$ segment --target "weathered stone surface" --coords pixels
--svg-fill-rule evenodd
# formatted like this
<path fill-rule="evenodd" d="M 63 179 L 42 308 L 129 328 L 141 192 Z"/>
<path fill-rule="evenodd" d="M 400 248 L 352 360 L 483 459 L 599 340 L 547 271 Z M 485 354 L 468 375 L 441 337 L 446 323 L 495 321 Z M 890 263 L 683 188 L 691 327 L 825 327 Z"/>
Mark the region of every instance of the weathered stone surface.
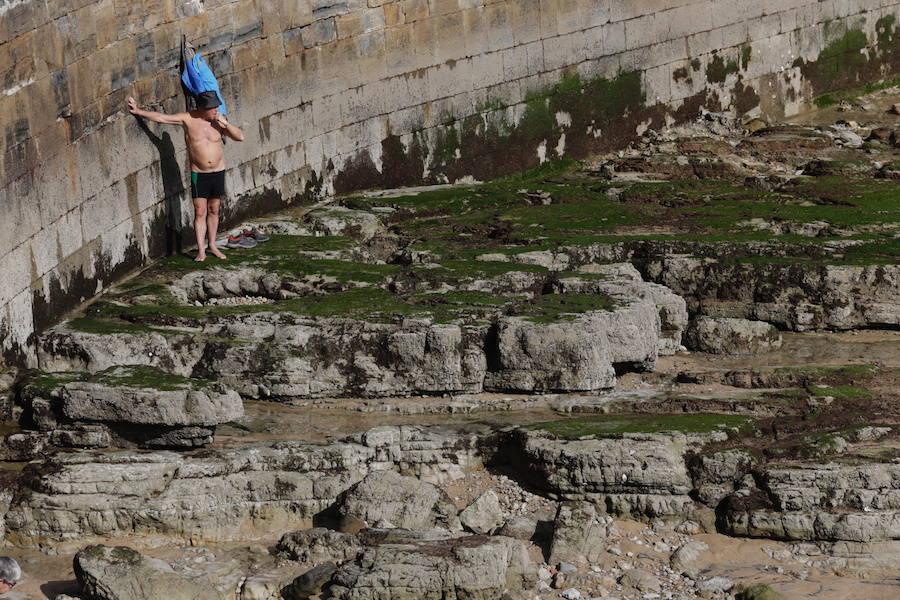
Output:
<path fill-rule="evenodd" d="M 696 495 L 700 501 L 714 508 L 724 498 L 735 490 L 735 486 L 746 474 L 750 473 L 755 461 L 749 453 L 739 450 L 729 450 L 717 452 L 700 454 L 691 461 L 691 473 Z"/>
<path fill-rule="evenodd" d="M 442 600 L 446 599 L 499 600 L 507 590 L 513 593 L 522 591 L 533 579 L 532 567 L 524 545 L 520 541 L 503 537 L 470 536 L 437 541 L 395 545 L 385 544 L 366 550 L 355 563 L 342 566 L 333 578 L 330 593 L 337 600 Z"/>
<path fill-rule="evenodd" d="M 623 585 L 631 587 L 641 592 L 651 593 L 660 591 L 661 585 L 659 579 L 655 576 L 641 569 L 634 569 L 627 572 L 619 578 L 619 583 Z"/>
<path fill-rule="evenodd" d="M 651 370 L 660 352 L 661 310 L 655 300 L 620 297 L 621 306 L 609 311 L 590 311 L 556 323 L 536 323 L 521 317 L 499 317 L 496 329 L 487 325 L 440 324 L 411 319 L 401 323 L 374 323 L 342 318 L 307 318 L 291 313 L 261 313 L 214 318 L 198 324 L 203 335 L 163 334 L 153 332 L 90 334 L 62 326 L 46 334 L 41 343 L 41 358 L 49 370 L 98 372 L 122 364 L 151 366 L 184 377 L 200 377 L 217 381 L 247 396 L 333 397 L 338 396 L 370 397 L 443 393 L 477 393 L 485 391 L 595 391 L 615 385 L 615 368 Z M 680 340 L 680 330 L 669 331 L 667 347 Z"/>
<path fill-rule="evenodd" d="M 737 594 L 736 598 L 739 600 L 785 600 L 784 596 L 776 592 L 769 586 L 765 584 L 754 584 Z"/>
<path fill-rule="evenodd" d="M 605 552 L 607 538 L 609 531 L 609 522 L 604 515 L 599 514 L 593 504 L 586 502 L 565 502 L 559 505 L 554 523 L 554 531 L 550 551 L 549 564 L 554 565 L 564 562 L 583 564 L 595 564 Z"/>
<path fill-rule="evenodd" d="M 0 540 L 5 536 L 5 516 L 8 511 L 13 499 L 13 497 L 19 485 L 18 478 L 18 473 L 4 470 L 0 472 Z"/>
<path fill-rule="evenodd" d="M 900 491 L 898 465 L 891 463 L 875 463 L 856 465 L 826 464 L 772 465 L 763 473 L 762 480 L 767 491 L 753 490 L 740 490 L 727 498 L 724 508 L 725 531 L 732 534 L 804 542 L 799 551 L 811 561 L 834 567 L 847 568 L 881 568 L 900 554 Z"/>
<path fill-rule="evenodd" d="M 157 390 L 119 387 L 90 382 L 73 382 L 65 385 L 61 391 L 61 409 L 64 416 L 73 421 L 91 421 L 148 425 L 181 426 L 210 426 L 232 421 L 244 416 L 241 400 L 237 393 L 217 384 L 212 384 L 204 389 Z"/>
<path fill-rule="evenodd" d="M 431 484 L 412 477 L 406 477 L 391 471 L 386 471 L 369 475 L 342 494 L 338 499 L 336 509 L 341 517 L 352 516 L 374 526 L 383 521 L 390 522 L 389 526 L 416 530 L 437 528 L 458 531 L 461 527 L 455 506 L 444 491 Z"/>
<path fill-rule="evenodd" d="M 13 433 L 0 438 L 0 460 L 18 462 L 25 461 L 29 461 L 39 456 L 45 449 L 47 445 L 46 434 L 39 432 L 24 432 L 20 433 Z"/>
<path fill-rule="evenodd" d="M 497 494 L 490 489 L 481 494 L 459 513 L 460 522 L 465 529 L 476 534 L 493 534 L 504 522 L 503 512 Z"/>
<path fill-rule="evenodd" d="M 332 505 L 340 494 L 371 472 L 399 469 L 412 475 L 439 480 L 482 465 L 477 434 L 448 435 L 445 430 L 406 426 L 380 428 L 371 436 L 362 435 L 359 443 L 351 441 L 320 446 L 286 442 L 237 450 L 188 455 L 165 452 L 127 452 L 58 454 L 27 467 L 23 485 L 6 515 L 6 536 L 17 544 L 32 545 L 52 540 L 59 548 L 111 537 L 138 537 L 148 540 L 175 538 L 222 541 L 268 536 L 312 523 L 313 517 Z M 445 498 L 436 493 L 432 506 L 444 507 Z M 455 510 L 448 510 L 445 517 L 454 525 Z"/>
<path fill-rule="evenodd" d="M 645 281 L 635 267 L 631 263 L 603 264 L 588 263 L 579 268 L 580 272 L 604 276 L 602 280 L 580 280 L 572 278 L 564 278 L 559 281 L 559 292 L 585 293 L 585 292 L 606 294 L 615 299 L 628 304 L 637 301 L 653 303 L 659 314 L 658 354 L 663 355 L 671 355 L 680 349 L 682 344 L 682 335 L 688 323 L 688 315 L 684 299 L 665 286 Z M 583 260 L 577 247 L 565 249 L 577 261 Z"/>
<path fill-rule="evenodd" d="M 34 385 L 28 386 L 22 396 L 34 424 L 39 430 L 49 432 L 49 443 L 62 447 L 105 447 L 111 445 L 153 447 L 194 447 L 210 443 L 216 426 L 239 418 L 244 414 L 240 395 L 218 383 L 204 383 L 172 378 L 151 383 L 149 379 L 142 384 L 135 375 L 171 377 L 167 374 L 145 367 L 126 366 L 108 369 L 88 380 L 78 380 L 47 388 Z"/>
<path fill-rule="evenodd" d="M 276 549 L 280 556 L 288 559 L 306 563 L 316 564 L 328 561 L 335 561 L 342 562 L 349 559 L 355 558 L 362 549 L 362 545 L 356 535 L 338 532 L 323 528 L 314 528 L 309 530 L 293 532 L 283 535 L 277 544 Z"/>
<path fill-rule="evenodd" d="M 575 391 L 594 391 L 612 387 L 615 383 L 615 364 L 639 365 L 644 369 L 652 369 L 658 355 L 659 333 L 658 314 L 654 305 L 647 303 L 638 303 L 610 312 L 593 312 L 579 316 L 570 322 L 539 324 L 515 316 L 501 319 L 497 334 L 498 353 L 495 366 L 486 374 L 485 388 L 490 390 Z"/>
<path fill-rule="evenodd" d="M 357 238 L 367 240 L 384 231 L 384 227 L 377 215 L 367 211 L 355 210 L 340 206 L 329 206 L 309 212 L 306 216 L 313 231 L 321 235 L 342 236 Z"/>
<path fill-rule="evenodd" d="M 743 319 L 700 317 L 691 322 L 685 337 L 685 344 L 688 348 L 708 353 L 737 355 L 746 354 L 755 354 L 781 348 L 782 336 L 775 327 L 767 323 Z"/>
<path fill-rule="evenodd" d="M 698 571 L 696 564 L 704 553 L 709 550 L 709 546 L 703 542 L 697 541 L 690 541 L 678 547 L 670 558 L 670 565 L 676 572 L 683 573 L 687 573 L 695 578 Z"/>
<path fill-rule="evenodd" d="M 128 547 L 112 547 L 99 545 L 86 547 L 75 556 L 74 568 L 79 584 L 89 598 L 96 600 L 157 600 L 164 598 L 175 600 L 226 600 L 230 595 L 215 591 L 210 585 L 201 581 L 180 576 L 164 561 L 144 556 Z"/>
<path fill-rule="evenodd" d="M 684 461 L 684 452 L 693 445 L 692 439 L 682 434 L 626 434 L 620 439 L 562 440 L 537 431 L 519 433 L 516 441 L 533 476 L 534 484 L 568 499 L 587 500 L 605 508 L 607 513 L 647 516 L 690 515 L 695 508 L 695 503 L 688 495 L 693 486 Z"/>
<path fill-rule="evenodd" d="M 768 322 L 788 330 L 803 331 L 818 329 L 848 329 L 876 326 L 894 326 L 900 323 L 900 265 L 861 266 L 827 265 L 820 268 L 794 268 L 790 265 L 772 264 L 735 264 L 721 263 L 711 258 L 670 257 L 649 263 L 646 270 L 652 280 L 664 285 L 685 299 L 689 310 L 708 316 L 748 319 Z"/>

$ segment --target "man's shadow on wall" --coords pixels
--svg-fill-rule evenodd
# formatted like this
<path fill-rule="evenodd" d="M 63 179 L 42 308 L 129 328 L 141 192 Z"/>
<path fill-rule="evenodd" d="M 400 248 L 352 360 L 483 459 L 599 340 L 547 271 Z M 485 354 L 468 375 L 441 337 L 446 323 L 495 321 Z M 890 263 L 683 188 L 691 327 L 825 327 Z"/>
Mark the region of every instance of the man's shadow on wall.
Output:
<path fill-rule="evenodd" d="M 172 138 L 168 132 L 163 132 L 161 136 L 157 136 L 148 126 L 144 119 L 136 117 L 138 124 L 157 149 L 160 159 L 160 171 L 162 180 L 164 195 L 166 246 L 166 255 L 182 254 L 182 203 L 185 192 L 181 169 L 178 163 Z"/>

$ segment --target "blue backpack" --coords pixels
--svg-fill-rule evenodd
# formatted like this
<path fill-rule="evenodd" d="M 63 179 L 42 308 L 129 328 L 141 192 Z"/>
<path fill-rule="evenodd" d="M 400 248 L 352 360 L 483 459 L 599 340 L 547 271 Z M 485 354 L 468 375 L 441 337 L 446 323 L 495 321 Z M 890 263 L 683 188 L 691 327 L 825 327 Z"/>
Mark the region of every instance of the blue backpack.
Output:
<path fill-rule="evenodd" d="M 186 40 L 186 36 L 182 36 L 181 79 L 186 96 L 188 110 L 196 109 L 196 96 L 208 91 L 214 91 L 221 104 L 218 108 L 220 113 L 227 114 L 227 109 L 221 95 L 219 85 L 213 73 L 205 61 Z"/>

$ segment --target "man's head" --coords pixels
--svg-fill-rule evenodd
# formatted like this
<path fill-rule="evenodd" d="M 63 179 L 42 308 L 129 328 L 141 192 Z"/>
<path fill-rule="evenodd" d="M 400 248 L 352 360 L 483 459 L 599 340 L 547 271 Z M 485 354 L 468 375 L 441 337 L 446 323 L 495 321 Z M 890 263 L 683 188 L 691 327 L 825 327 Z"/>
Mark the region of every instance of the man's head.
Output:
<path fill-rule="evenodd" d="M 6 593 L 14 587 L 18 583 L 22 576 L 21 570 L 17 562 L 13 559 L 9 557 L 0 557 L 0 594 Z"/>
<path fill-rule="evenodd" d="M 214 91 L 205 91 L 196 96 L 197 104 L 197 111 L 200 117 L 206 120 L 211 121 L 215 119 L 218 113 L 218 109 L 217 108 L 221 103 L 217 95 Z"/>

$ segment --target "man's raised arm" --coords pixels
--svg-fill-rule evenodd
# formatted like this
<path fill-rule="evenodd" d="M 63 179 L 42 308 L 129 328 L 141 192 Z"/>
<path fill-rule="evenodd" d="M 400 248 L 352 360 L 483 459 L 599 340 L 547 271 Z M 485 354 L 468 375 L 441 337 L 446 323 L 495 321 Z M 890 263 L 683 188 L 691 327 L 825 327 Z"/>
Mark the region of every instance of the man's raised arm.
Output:
<path fill-rule="evenodd" d="M 139 109 L 133 97 L 127 97 L 128 110 L 134 115 L 142 117 L 154 122 L 173 125 L 183 125 L 184 119 L 183 114 L 176 114 L 172 115 L 158 112 Z"/>
<path fill-rule="evenodd" d="M 244 134 L 239 128 L 229 123 L 223 114 L 219 113 L 216 116 L 216 121 L 221 133 L 238 142 L 244 141 Z"/>

